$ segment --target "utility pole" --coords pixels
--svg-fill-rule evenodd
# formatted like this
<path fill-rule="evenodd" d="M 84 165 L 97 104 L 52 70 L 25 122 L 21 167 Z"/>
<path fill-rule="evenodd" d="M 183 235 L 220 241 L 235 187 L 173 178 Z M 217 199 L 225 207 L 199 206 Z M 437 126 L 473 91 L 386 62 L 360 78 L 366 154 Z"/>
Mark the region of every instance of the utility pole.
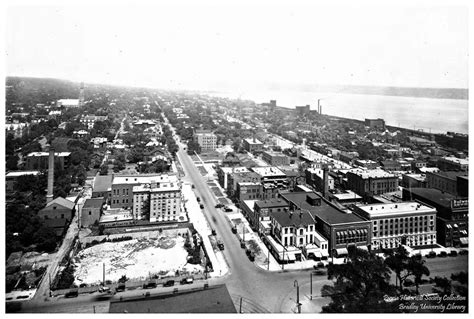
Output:
<path fill-rule="evenodd" d="M 239 313 L 242 313 L 242 296 L 240 299 Z"/>
<path fill-rule="evenodd" d="M 312 291 L 313 291 L 312 289 L 313 285 L 312 272 L 310 272 L 310 300 L 312 300 Z"/>
<path fill-rule="evenodd" d="M 267 266 L 267 270 L 269 270 L 270 260 L 270 251 L 268 248 L 268 254 L 267 258 L 268 262 Z"/>
<path fill-rule="evenodd" d="M 297 299 L 296 301 L 298 309 L 298 313 L 301 313 L 301 305 L 299 301 L 299 285 L 297 280 L 295 280 L 294 283 L 294 288 L 296 285 L 297 291 Z"/>
<path fill-rule="evenodd" d="M 105 263 L 103 263 L 103 285 L 105 288 Z"/>

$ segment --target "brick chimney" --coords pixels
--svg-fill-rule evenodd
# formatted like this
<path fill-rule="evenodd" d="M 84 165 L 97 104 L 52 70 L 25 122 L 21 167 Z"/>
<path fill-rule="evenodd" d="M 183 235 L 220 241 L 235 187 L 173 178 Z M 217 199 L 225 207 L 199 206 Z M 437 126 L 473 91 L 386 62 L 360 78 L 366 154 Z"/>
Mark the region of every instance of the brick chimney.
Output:
<path fill-rule="evenodd" d="M 327 165 L 323 165 L 323 197 L 327 199 L 328 195 L 328 169 Z"/>
<path fill-rule="evenodd" d="M 49 150 L 48 169 L 47 191 L 46 200 L 46 204 L 47 204 L 53 200 L 53 196 L 54 178 L 54 148 L 50 146 Z"/>

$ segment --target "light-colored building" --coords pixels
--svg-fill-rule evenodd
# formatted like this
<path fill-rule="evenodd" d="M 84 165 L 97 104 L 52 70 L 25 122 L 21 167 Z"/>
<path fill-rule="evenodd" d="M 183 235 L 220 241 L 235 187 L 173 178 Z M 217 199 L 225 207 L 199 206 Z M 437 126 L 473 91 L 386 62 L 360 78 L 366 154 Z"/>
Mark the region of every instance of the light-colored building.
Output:
<path fill-rule="evenodd" d="M 228 182 L 229 178 L 227 177 L 231 174 L 236 173 L 245 173 L 250 171 L 245 167 L 218 167 L 217 172 L 219 184 L 221 185 L 221 187 L 227 190 L 228 188 Z"/>
<path fill-rule="evenodd" d="M 76 108 L 80 106 L 79 99 L 61 99 L 57 101 L 57 106 L 59 107 L 72 108 Z"/>
<path fill-rule="evenodd" d="M 107 118 L 107 116 L 106 116 L 86 115 L 84 116 L 82 116 L 80 120 L 81 124 L 82 124 L 88 127 L 88 129 L 92 129 L 94 126 L 95 122 L 100 121 L 105 121 Z"/>
<path fill-rule="evenodd" d="M 133 213 L 134 219 L 139 220 L 143 219 L 147 217 L 150 222 L 179 221 L 181 210 L 181 189 L 179 183 L 175 182 L 161 182 L 151 181 L 151 183 L 133 187 Z"/>
<path fill-rule="evenodd" d="M 426 175 L 424 174 L 404 174 L 402 177 L 402 185 L 403 187 L 412 188 L 427 187 Z"/>
<path fill-rule="evenodd" d="M 201 131 L 200 132 L 196 132 L 193 137 L 195 142 L 196 142 L 200 145 L 201 149 L 201 151 L 213 151 L 216 149 L 217 145 L 217 136 L 211 132 L 207 132 Z"/>
<path fill-rule="evenodd" d="M 372 222 L 372 249 L 395 248 L 401 245 L 406 245 L 410 247 L 414 247 L 426 245 L 431 245 L 436 243 L 436 218 L 437 212 L 435 208 L 416 202 L 406 202 L 386 204 L 374 204 L 355 207 L 354 213 Z"/>

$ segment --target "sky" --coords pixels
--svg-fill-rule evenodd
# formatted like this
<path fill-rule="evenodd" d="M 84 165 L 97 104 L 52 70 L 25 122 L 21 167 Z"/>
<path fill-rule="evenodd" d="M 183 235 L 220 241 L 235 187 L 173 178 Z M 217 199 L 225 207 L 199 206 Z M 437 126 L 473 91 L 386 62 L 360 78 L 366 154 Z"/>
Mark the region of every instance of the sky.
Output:
<path fill-rule="evenodd" d="M 5 9 L 6 50 L 6 75 L 62 78 L 75 81 L 170 88 L 218 90 L 225 87 L 251 87 L 278 84 L 324 84 L 468 88 L 468 9 L 463 6 L 429 5 L 425 2 L 420 5 L 411 5 L 406 2 L 381 6 L 373 3 L 336 5 L 320 2 L 313 4 L 306 2 L 293 3 L 280 1 L 275 6 L 269 3 L 231 2 L 223 5 L 218 2 L 206 2 L 195 5 L 190 2 L 130 5 L 97 2 L 63 6 L 54 2 L 36 5 L 32 2 L 18 6 L 11 3 Z"/>

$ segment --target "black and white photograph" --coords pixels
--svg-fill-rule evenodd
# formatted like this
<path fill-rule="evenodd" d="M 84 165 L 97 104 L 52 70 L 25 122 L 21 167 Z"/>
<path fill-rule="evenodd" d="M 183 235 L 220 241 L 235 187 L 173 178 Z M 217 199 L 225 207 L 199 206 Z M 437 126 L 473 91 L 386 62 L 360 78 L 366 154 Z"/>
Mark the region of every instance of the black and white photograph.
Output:
<path fill-rule="evenodd" d="M 469 314 L 469 254 L 469 60 L 472 6 L 466 1 L 375 1 L 243 0 L 111 1 L 7 0 L 1 6 L 4 89 L 0 93 L 4 105 L 2 137 L 5 164 L 3 198 L 4 316 L 59 314 L 125 314 L 129 316 L 185 314 L 204 318 L 206 314 L 306 315 L 383 313 L 390 314 Z"/>

